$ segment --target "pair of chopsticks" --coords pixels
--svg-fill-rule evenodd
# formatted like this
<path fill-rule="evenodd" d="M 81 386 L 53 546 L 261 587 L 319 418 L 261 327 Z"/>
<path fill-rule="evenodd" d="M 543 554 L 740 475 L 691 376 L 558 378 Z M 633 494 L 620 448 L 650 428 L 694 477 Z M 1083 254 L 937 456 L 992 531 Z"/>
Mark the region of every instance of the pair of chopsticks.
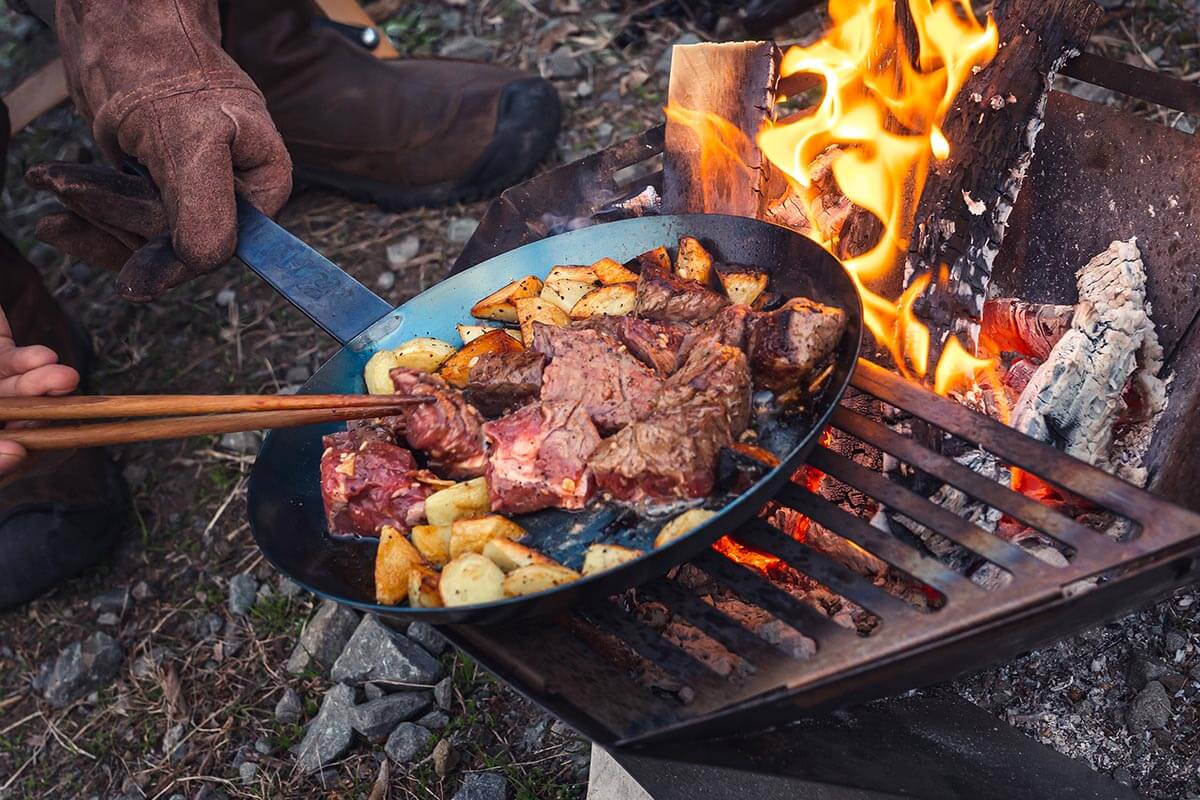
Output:
<path fill-rule="evenodd" d="M 30 451 L 79 448 L 304 425 L 394 415 L 404 406 L 429 402 L 435 398 L 372 395 L 135 395 L 131 396 L 79 396 L 23 398 L 0 398 L 0 422 L 49 421 L 171 416 L 137 421 L 63 425 L 39 428 L 5 428 L 0 431 L 0 440 L 16 441 Z"/>

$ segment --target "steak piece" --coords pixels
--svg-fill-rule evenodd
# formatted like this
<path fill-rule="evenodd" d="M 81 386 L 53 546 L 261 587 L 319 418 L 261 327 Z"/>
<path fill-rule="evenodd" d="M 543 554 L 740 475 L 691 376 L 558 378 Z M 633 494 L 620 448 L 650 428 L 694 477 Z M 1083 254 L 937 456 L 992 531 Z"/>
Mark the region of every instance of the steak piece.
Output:
<path fill-rule="evenodd" d="M 419 470 L 411 452 L 402 447 L 350 430 L 323 437 L 324 449 L 320 463 L 320 487 L 329 530 L 336 534 L 377 536 L 381 526 L 387 524 L 404 531 L 424 520 L 424 501 L 436 488 L 427 481 L 437 480 L 429 471 Z"/>
<path fill-rule="evenodd" d="M 600 436 L 583 405 L 575 403 L 545 403 L 527 406 L 501 419 L 485 423 L 483 430 L 489 446 L 487 473 L 488 490 L 493 512 L 520 514 L 552 507 L 571 509 L 583 508 L 593 493 L 593 481 L 586 460 L 600 442 Z"/>
<path fill-rule="evenodd" d="M 605 316 L 601 315 L 573 323 L 572 327 L 599 331 L 616 339 L 625 345 L 634 356 L 663 376 L 671 374 L 678 366 L 680 352 L 686 338 L 692 331 L 692 327 L 683 323 L 657 322 L 630 316 Z"/>
<path fill-rule="evenodd" d="M 680 278 L 666 271 L 655 269 L 644 269 L 638 282 L 635 310 L 636 316 L 649 320 L 676 322 L 700 322 L 710 319 L 729 303 L 727 298 L 715 291 L 697 282 Z"/>
<path fill-rule="evenodd" d="M 524 406 L 538 398 L 541 389 L 545 357 L 542 353 L 531 351 L 512 351 L 500 353 L 488 353 L 480 356 L 470 368 L 468 384 L 464 392 L 465 399 L 487 417 L 498 417 L 507 412 Z"/>
<path fill-rule="evenodd" d="M 798 384 L 836 347 L 845 329 L 847 316 L 842 309 L 823 305 L 802 297 L 790 299 L 782 308 L 755 317 L 749 327 L 747 349 L 756 386 L 772 390 L 779 394 L 798 388 Z"/>
<path fill-rule="evenodd" d="M 723 344 L 746 350 L 747 331 L 757 317 L 761 317 L 762 313 L 742 304 L 734 304 L 721 309 L 714 317 L 694 327 L 680 348 L 685 355 L 699 342 L 706 338 L 712 338 Z"/>
<path fill-rule="evenodd" d="M 724 344 L 713 338 L 704 338 L 691 349 L 684 364 L 664 382 L 662 391 L 656 400 L 656 409 L 689 408 L 699 405 L 719 407 L 725 412 L 728 430 L 736 437 L 748 427 L 750 419 L 751 395 L 751 378 L 746 355 L 736 347 Z"/>
<path fill-rule="evenodd" d="M 718 406 L 698 404 L 686 408 L 664 409 L 630 425 L 602 442 L 589 460 L 598 488 L 617 500 L 641 506 L 681 499 L 704 497 L 711 493 L 714 482 L 714 471 L 720 449 L 733 443 L 724 410 Z"/>
<path fill-rule="evenodd" d="M 436 402 L 405 406 L 401 414 L 404 420 L 404 435 L 409 447 L 427 454 L 431 467 L 444 477 L 456 479 L 473 478 L 483 474 L 486 460 L 484 453 L 482 429 L 483 419 L 479 412 L 465 400 L 459 391 L 451 387 L 439 376 L 409 368 L 394 368 L 389 373 L 398 395 L 407 396 L 433 396 Z"/>
<path fill-rule="evenodd" d="M 541 396 L 542 402 L 563 402 L 583 405 L 600 432 L 610 433 L 650 413 L 662 381 L 647 367 L 631 354 L 625 346 L 607 334 L 585 328 L 559 327 L 534 324 L 533 349 L 550 357 L 550 364 L 545 368 Z"/>

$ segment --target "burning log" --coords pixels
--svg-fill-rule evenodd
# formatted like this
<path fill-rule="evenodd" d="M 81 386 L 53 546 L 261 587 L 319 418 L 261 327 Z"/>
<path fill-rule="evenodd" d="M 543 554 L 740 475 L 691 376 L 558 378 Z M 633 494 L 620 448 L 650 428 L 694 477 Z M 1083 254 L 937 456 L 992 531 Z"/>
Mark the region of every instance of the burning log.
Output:
<path fill-rule="evenodd" d="M 1075 306 L 1032 303 L 1013 298 L 999 298 L 985 301 L 981 320 L 980 341 L 985 350 L 994 353 L 1009 351 L 1019 353 L 1040 363 L 1048 358 L 1053 347 L 1071 327 L 1071 321 L 1075 312 Z"/>
<path fill-rule="evenodd" d="M 936 355 L 946 335 L 965 321 L 978 321 L 982 315 L 993 263 L 1007 227 L 1007 222 L 1031 160 L 1051 82 L 1065 62 L 1081 51 L 1102 11 L 1092 0 L 999 0 L 994 11 L 1000 35 L 1000 49 L 992 62 L 966 81 L 941 129 L 950 145 L 950 157 L 934 164 L 918 206 L 905 272 L 906 286 L 912 276 L 946 267 L 949 286 L 939 290 L 936 280 L 926 298 L 924 314 L 934 329 L 931 346 Z"/>
<path fill-rule="evenodd" d="M 663 206 L 666 213 L 709 212 L 761 218 L 764 208 L 770 168 L 755 143 L 758 132 L 771 116 L 778 79 L 779 51 L 772 42 L 733 42 L 674 46 L 669 87 L 664 159 Z"/>

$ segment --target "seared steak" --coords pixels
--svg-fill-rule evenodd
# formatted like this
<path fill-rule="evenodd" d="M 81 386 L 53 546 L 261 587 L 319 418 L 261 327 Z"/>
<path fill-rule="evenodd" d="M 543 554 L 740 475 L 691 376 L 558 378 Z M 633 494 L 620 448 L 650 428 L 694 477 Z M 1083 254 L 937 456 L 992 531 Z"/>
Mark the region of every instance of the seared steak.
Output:
<path fill-rule="evenodd" d="M 594 330 L 540 325 L 535 324 L 533 349 L 546 354 L 551 360 L 545 369 L 541 395 L 542 402 L 581 403 L 601 432 L 612 432 L 649 413 L 662 383 L 654 373 L 631 354 L 625 346 L 611 336 Z"/>
<path fill-rule="evenodd" d="M 730 303 L 726 297 L 697 282 L 680 278 L 663 270 L 645 268 L 640 277 L 637 287 L 635 314 L 641 318 L 659 321 L 696 323 L 710 319 Z"/>
<path fill-rule="evenodd" d="M 469 379 L 464 395 L 467 401 L 487 417 L 497 417 L 507 412 L 521 407 L 537 399 L 541 389 L 545 356 L 533 350 L 482 354 L 470 368 Z"/>
<path fill-rule="evenodd" d="M 847 314 L 842 310 L 799 297 L 790 300 L 782 307 L 774 311 L 756 316 L 749 327 L 747 347 L 756 386 L 780 393 L 797 388 L 799 384 L 837 345 L 845 329 Z"/>
<path fill-rule="evenodd" d="M 409 446 L 427 453 L 431 467 L 444 477 L 458 479 L 478 477 L 483 474 L 485 465 L 482 430 L 483 419 L 479 412 L 465 400 L 459 391 L 451 387 L 439 376 L 408 368 L 395 368 L 389 373 L 398 394 L 406 396 L 431 396 L 437 398 L 435 402 L 404 407 L 401 415 L 404 419 L 404 436 Z"/>
<path fill-rule="evenodd" d="M 527 513 L 550 507 L 579 509 L 591 498 L 593 483 L 586 461 L 600 441 L 600 436 L 583 406 L 575 403 L 545 403 L 527 406 L 501 419 L 485 423 L 483 430 L 489 445 L 487 469 L 488 489 L 493 512 L 514 514 Z"/>
<path fill-rule="evenodd" d="M 706 338 L 697 343 L 689 353 L 684 364 L 664 382 L 663 389 L 656 401 L 656 409 L 689 408 L 699 405 L 717 406 L 725 412 L 729 430 L 735 437 L 748 428 L 750 417 L 751 378 L 745 354 L 736 347 L 722 344 L 714 338 Z"/>
<path fill-rule="evenodd" d="M 596 330 L 609 335 L 623 343 L 633 355 L 662 376 L 669 375 L 677 368 L 681 349 L 686 338 L 693 329 L 684 323 L 657 322 L 630 316 L 613 317 L 607 316 L 596 316 L 572 324 L 572 327 Z"/>
<path fill-rule="evenodd" d="M 618 500 L 639 505 L 658 503 L 679 499 L 704 497 L 712 491 L 714 470 L 720 449 L 732 442 L 725 411 L 718 406 L 698 404 L 690 407 L 658 411 L 644 419 L 633 423 L 602 442 L 589 460 L 598 488 Z"/>
<path fill-rule="evenodd" d="M 747 330 L 756 318 L 762 316 L 761 312 L 756 311 L 745 305 L 736 304 L 727 306 L 719 311 L 714 317 L 692 328 L 680 349 L 685 355 L 696 344 L 706 338 L 714 338 L 722 344 L 733 346 L 745 350 L 746 344 Z"/>
<path fill-rule="evenodd" d="M 380 527 L 386 524 L 404 530 L 424 519 L 424 499 L 435 490 L 426 480 L 436 478 L 432 474 L 418 468 L 412 454 L 402 447 L 349 430 L 323 437 L 324 450 L 320 463 L 320 485 L 329 530 L 336 534 L 378 535 Z"/>

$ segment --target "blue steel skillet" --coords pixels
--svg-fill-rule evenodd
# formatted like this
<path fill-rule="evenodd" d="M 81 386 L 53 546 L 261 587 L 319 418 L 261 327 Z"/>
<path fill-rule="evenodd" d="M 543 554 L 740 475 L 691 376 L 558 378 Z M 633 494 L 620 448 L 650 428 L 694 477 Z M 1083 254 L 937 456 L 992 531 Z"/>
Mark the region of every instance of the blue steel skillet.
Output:
<path fill-rule="evenodd" d="M 393 347 L 412 337 L 430 336 L 457 343 L 456 323 L 470 322 L 471 304 L 513 279 L 531 274 L 543 277 L 556 264 L 589 264 L 607 256 L 623 262 L 660 245 L 671 247 L 682 234 L 698 237 L 724 262 L 754 265 L 770 274 L 770 288 L 786 296 L 802 295 L 846 311 L 848 327 L 833 357 L 833 372 L 803 413 L 779 418 L 765 435 L 781 462 L 702 525 L 660 549 L 651 544 L 662 521 L 640 519 L 607 504 L 576 512 L 549 510 L 516 518 L 529 534 L 523 542 L 578 570 L 587 544 L 602 540 L 644 550 L 643 556 L 611 570 L 541 593 L 480 605 L 433 609 L 375 604 L 373 579 L 375 540 L 331 537 L 327 531 L 318 478 L 322 436 L 341 427 L 329 424 L 274 430 L 265 438 L 248 483 L 248 518 L 257 544 L 274 567 L 317 595 L 376 614 L 437 624 L 495 622 L 556 612 L 584 599 L 610 596 L 659 576 L 694 557 L 759 511 L 809 454 L 849 382 L 862 336 L 862 307 L 851 280 L 837 260 L 810 240 L 785 228 L 746 218 L 716 215 L 656 216 L 613 222 L 566 233 L 519 247 L 454 275 L 394 309 L 312 249 L 247 204 L 240 203 L 238 257 L 343 346 L 301 389 L 307 393 L 363 393 L 363 366 L 377 349 Z"/>

